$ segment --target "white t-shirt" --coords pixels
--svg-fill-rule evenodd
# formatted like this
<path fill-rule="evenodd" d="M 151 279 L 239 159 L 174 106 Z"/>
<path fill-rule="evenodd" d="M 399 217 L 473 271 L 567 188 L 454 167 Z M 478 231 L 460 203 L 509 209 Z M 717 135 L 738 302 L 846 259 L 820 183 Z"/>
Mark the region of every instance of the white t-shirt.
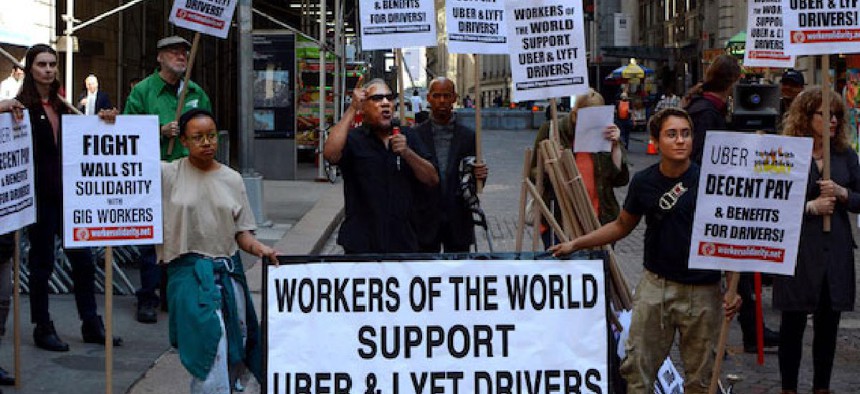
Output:
<path fill-rule="evenodd" d="M 171 162 L 162 162 L 162 174 L 163 228 L 164 242 L 159 249 L 159 257 L 162 262 L 169 262 L 186 253 L 192 252 L 211 257 L 230 257 L 239 250 L 234 236 L 239 232 L 256 229 L 256 223 L 241 176 L 226 165 L 220 165 L 218 169 L 207 172 L 201 171 L 189 163 L 187 157 Z"/>
<path fill-rule="evenodd" d="M 420 96 L 411 96 L 410 98 L 412 105 L 412 111 L 415 113 L 419 112 L 423 110 L 423 102 Z"/>
<path fill-rule="evenodd" d="M 16 80 L 11 76 L 9 76 L 0 83 L 0 99 L 8 99 L 16 97 L 18 93 L 23 82 L 23 77 L 21 81 Z"/>

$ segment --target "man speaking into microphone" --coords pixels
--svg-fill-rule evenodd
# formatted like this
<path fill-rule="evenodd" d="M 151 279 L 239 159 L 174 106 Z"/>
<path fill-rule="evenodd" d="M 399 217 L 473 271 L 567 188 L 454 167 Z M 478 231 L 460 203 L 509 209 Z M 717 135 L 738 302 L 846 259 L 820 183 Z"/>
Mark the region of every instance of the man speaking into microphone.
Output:
<path fill-rule="evenodd" d="M 353 89 L 351 103 L 339 122 L 332 127 L 324 146 L 324 158 L 340 167 L 344 182 L 345 217 L 338 234 L 338 244 L 342 246 L 346 254 L 371 253 L 406 253 L 418 251 L 417 237 L 409 219 L 415 197 L 412 191 L 417 182 L 431 187 L 438 184 L 439 177 L 419 139 L 408 129 L 397 134 L 393 133 L 393 102 L 396 96 L 382 79 L 374 79 Z M 356 128 L 350 128 L 354 116 L 360 112 L 363 116 L 363 125 Z"/>

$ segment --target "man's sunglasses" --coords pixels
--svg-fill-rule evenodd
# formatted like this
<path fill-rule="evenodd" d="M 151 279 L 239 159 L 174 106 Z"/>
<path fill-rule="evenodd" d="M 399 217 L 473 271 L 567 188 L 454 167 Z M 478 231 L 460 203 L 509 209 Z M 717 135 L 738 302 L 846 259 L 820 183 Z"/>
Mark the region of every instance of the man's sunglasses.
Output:
<path fill-rule="evenodd" d="M 383 100 L 383 99 L 387 99 L 388 101 L 392 102 L 399 96 L 395 93 L 391 93 L 387 94 L 377 94 L 371 95 L 366 98 L 374 102 L 379 102 Z"/>

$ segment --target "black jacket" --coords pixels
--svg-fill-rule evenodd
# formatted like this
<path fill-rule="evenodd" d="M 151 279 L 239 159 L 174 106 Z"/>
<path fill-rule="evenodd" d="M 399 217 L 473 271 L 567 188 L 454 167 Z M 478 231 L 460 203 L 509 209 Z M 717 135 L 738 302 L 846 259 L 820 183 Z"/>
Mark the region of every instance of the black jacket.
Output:
<path fill-rule="evenodd" d="M 453 136 L 448 157 L 447 170 L 444 177 L 440 176 L 440 182 L 444 178 L 445 186 L 443 195 L 441 184 L 431 188 L 421 184 L 416 194 L 416 206 L 411 217 L 418 236 L 419 246 L 424 250 L 440 244 L 440 231 L 450 231 L 451 239 L 462 241 L 461 245 L 468 247 L 475 242 L 474 225 L 472 215 L 459 193 L 459 164 L 464 157 L 475 155 L 475 135 L 474 131 L 455 123 Z M 431 155 L 430 160 L 438 172 L 440 167 L 433 137 L 432 120 L 428 120 L 416 126 L 413 130 Z M 442 228 L 446 223 L 448 228 Z"/>
<path fill-rule="evenodd" d="M 706 131 L 711 130 L 728 130 L 725 113 L 717 108 L 713 103 L 703 96 L 694 96 L 688 105 L 685 109 L 689 114 L 693 122 L 692 128 L 693 134 L 693 148 L 691 158 L 694 162 L 701 165 Z"/>
<path fill-rule="evenodd" d="M 107 93 L 100 91 L 96 91 L 96 100 L 94 108 L 95 114 L 98 114 L 99 111 L 103 109 L 111 109 L 112 105 Z M 78 98 L 78 104 L 82 100 L 87 97 L 87 93 L 85 92 Z M 78 105 L 78 108 L 80 111 L 85 113 L 86 107 L 83 105 Z"/>

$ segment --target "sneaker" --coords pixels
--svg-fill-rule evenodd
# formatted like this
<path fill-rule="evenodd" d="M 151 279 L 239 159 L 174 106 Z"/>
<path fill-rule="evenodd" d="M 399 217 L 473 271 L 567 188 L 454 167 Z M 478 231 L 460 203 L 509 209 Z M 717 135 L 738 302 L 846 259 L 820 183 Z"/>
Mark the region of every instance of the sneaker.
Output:
<path fill-rule="evenodd" d="M 158 316 L 157 311 L 155 307 L 147 303 L 139 303 L 138 305 L 136 317 L 138 322 L 148 324 L 155 324 L 158 320 Z"/>

